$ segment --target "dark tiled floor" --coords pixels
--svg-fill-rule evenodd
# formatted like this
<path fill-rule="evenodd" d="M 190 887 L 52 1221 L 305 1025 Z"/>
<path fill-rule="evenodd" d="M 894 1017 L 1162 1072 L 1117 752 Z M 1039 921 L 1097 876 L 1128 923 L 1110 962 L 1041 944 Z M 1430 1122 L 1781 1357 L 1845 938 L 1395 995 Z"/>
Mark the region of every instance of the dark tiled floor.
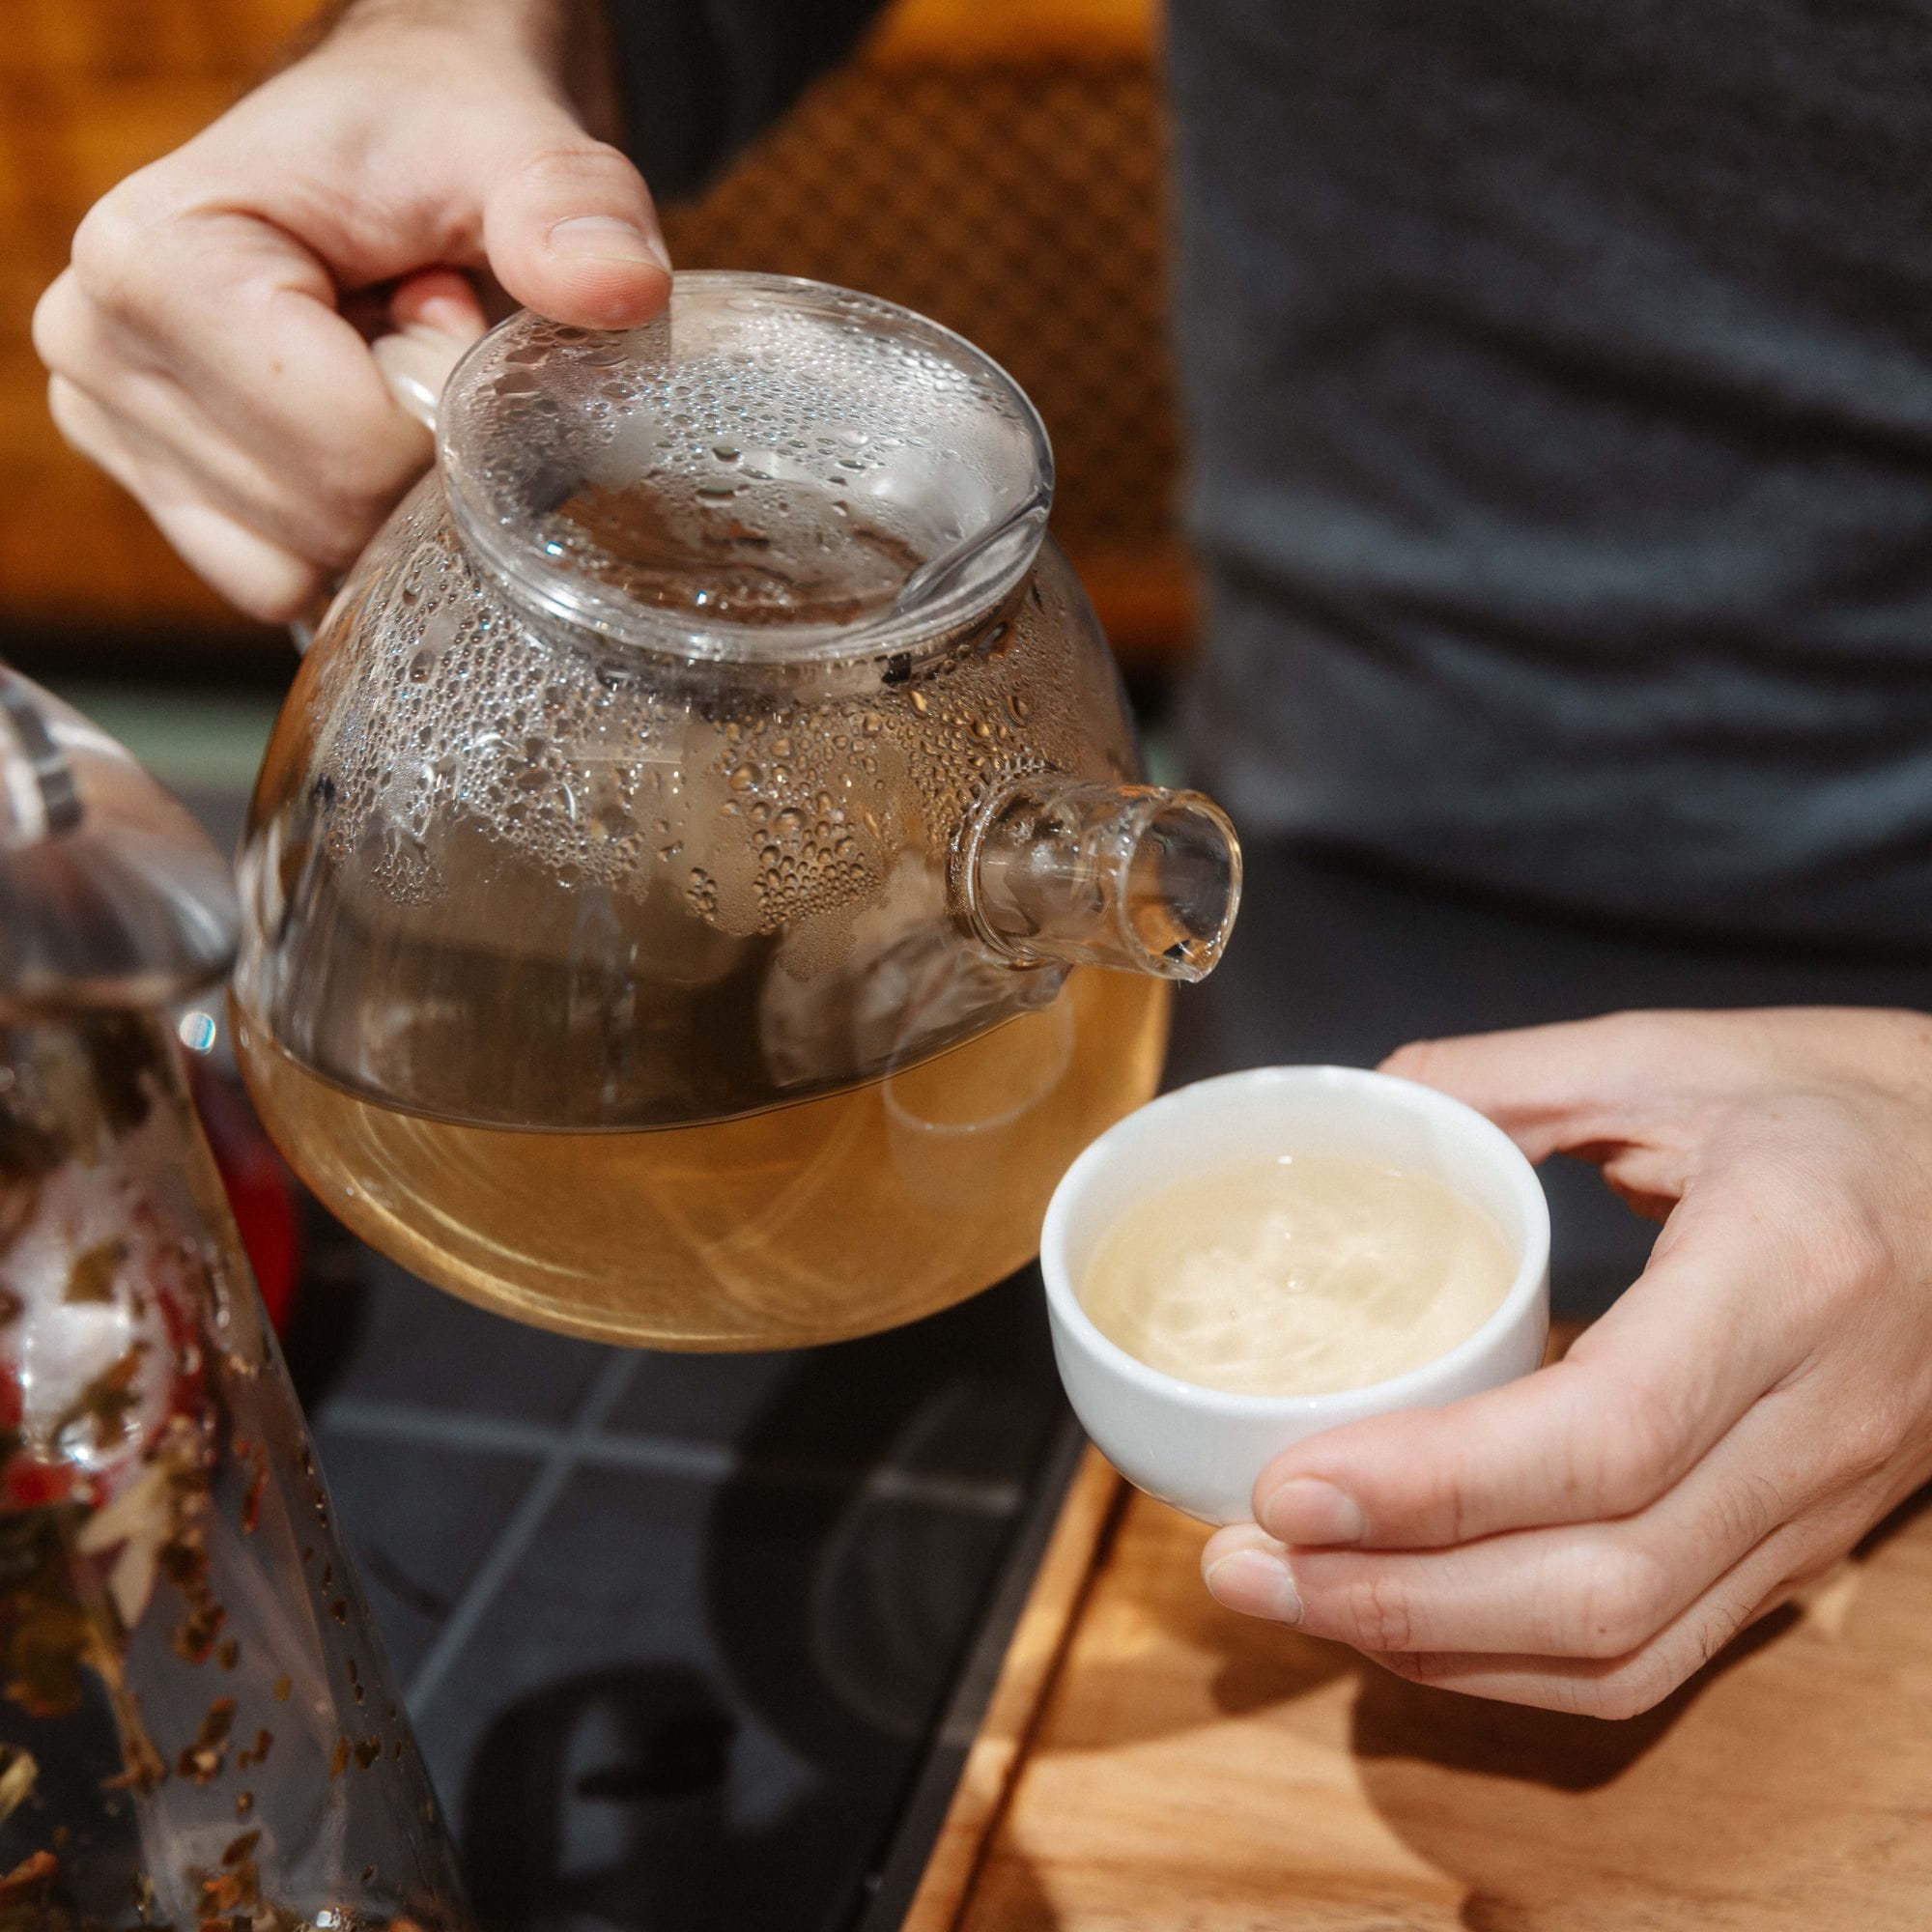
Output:
<path fill-rule="evenodd" d="M 415 1675 L 431 1643 L 470 1584 L 533 1477 L 536 1465 L 526 1458 L 481 1452 L 457 1452 L 419 1442 L 388 1440 L 330 1427 L 325 1422 L 316 1431 L 317 1449 L 372 1605 L 377 1612 L 390 1667 L 404 1685 Z"/>
<path fill-rule="evenodd" d="M 605 1467 L 577 1470 L 450 1675 L 423 1703 L 417 1719 L 433 1767 L 456 1799 L 471 1883 L 512 1923 L 548 1926 L 595 1922 L 672 1928 L 828 1926 L 849 1920 L 875 1850 L 854 1821 L 888 1818 L 999 1551 L 1002 1519 L 819 1491 L 806 1497 L 747 1480 L 715 1489 Z M 487 1703 L 469 1693 L 472 1672 L 492 1686 Z"/>
<path fill-rule="evenodd" d="M 1037 1449 L 1039 1416 L 1030 1392 L 1052 1375 L 1044 1320 L 1016 1320 L 1012 1297 L 972 1301 L 939 1321 L 821 1351 L 744 1357 L 644 1356 L 611 1416 L 611 1431 L 727 1446 L 775 1471 L 788 1468 L 807 1478 L 811 1458 L 828 1459 L 836 1469 L 883 1460 L 897 1469 L 1009 1483 Z"/>
<path fill-rule="evenodd" d="M 1060 1412 L 1036 1282 L 1029 1277 L 899 1334 L 803 1353 L 713 1357 L 623 1353 L 531 1333 L 442 1296 L 324 1228 L 320 1252 L 327 1306 L 308 1333 L 333 1342 L 334 1363 L 294 1350 L 342 1521 L 488 1924 L 505 1927 L 811 1931 L 852 1924 L 866 1899 Z"/>
<path fill-rule="evenodd" d="M 337 1399 L 366 1408 L 423 1411 L 457 1417 L 560 1427 L 573 1414 L 611 1352 L 597 1345 L 532 1329 L 516 1329 L 516 1348 L 498 1346 L 504 1321 L 429 1287 L 357 1246 L 355 1251 L 368 1290 L 362 1299 L 353 1378 Z"/>

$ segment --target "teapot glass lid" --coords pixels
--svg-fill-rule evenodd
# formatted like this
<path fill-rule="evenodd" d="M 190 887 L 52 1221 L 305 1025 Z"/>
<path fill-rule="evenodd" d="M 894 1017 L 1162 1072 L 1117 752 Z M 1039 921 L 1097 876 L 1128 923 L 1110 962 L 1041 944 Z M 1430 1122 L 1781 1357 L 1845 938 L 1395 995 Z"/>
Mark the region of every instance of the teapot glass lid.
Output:
<path fill-rule="evenodd" d="M 601 334 L 521 314 L 483 338 L 459 364 L 444 394 L 439 446 L 447 493 L 464 536 L 523 603 L 580 627 L 688 657 L 753 661 L 857 656 L 904 647 L 954 629 L 1018 583 L 1041 540 L 1052 489 L 1046 432 L 1024 394 L 997 364 L 943 327 L 885 301 L 810 282 L 740 273 L 679 273 L 666 314 L 640 328 Z"/>

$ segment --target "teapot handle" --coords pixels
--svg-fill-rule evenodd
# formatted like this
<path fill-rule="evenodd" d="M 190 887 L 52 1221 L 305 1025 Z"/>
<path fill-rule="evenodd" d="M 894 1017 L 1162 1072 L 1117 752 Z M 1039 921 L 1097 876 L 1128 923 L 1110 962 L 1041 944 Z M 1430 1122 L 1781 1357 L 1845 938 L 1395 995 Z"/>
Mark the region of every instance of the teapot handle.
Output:
<path fill-rule="evenodd" d="M 437 432 L 440 401 L 444 383 L 470 341 L 420 325 L 376 338 L 370 351 L 397 404 L 433 436 Z"/>
<path fill-rule="evenodd" d="M 440 393 L 449 374 L 470 341 L 418 324 L 375 339 L 369 348 L 396 404 L 434 437 L 437 429 Z M 332 605 L 339 586 L 338 579 L 288 628 L 298 654 L 305 654 Z"/>

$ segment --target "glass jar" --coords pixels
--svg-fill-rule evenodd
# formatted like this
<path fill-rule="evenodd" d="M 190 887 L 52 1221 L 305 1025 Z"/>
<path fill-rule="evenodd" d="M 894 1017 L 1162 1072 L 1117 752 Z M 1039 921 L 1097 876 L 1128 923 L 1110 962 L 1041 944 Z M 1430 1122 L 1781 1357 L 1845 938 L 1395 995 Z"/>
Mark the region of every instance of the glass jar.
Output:
<path fill-rule="evenodd" d="M 10 911 L 0 948 L 0 1920 L 20 1928 L 198 1924 L 207 1932 L 467 1927 L 468 1918 L 436 1804 L 332 1519 L 301 1416 L 187 1095 L 178 1044 L 157 1009 L 225 971 L 236 923 L 227 870 L 191 822 L 114 744 L 28 682 L 0 667 L 0 899 Z"/>

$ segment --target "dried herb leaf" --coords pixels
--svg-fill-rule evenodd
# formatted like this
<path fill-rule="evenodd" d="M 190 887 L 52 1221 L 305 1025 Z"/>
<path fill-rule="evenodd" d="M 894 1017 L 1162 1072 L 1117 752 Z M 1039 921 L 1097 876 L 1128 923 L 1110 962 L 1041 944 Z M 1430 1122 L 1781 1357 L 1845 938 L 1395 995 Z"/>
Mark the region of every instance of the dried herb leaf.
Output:
<path fill-rule="evenodd" d="M 197 1530 L 175 1537 L 161 1550 L 161 1566 L 169 1580 L 184 1592 L 191 1603 L 198 1603 L 207 1596 L 208 1559 Z"/>
<path fill-rule="evenodd" d="M 211 1874 L 201 1881 L 205 1908 L 212 1914 L 229 1915 L 255 1903 L 259 1892 L 259 1881 L 253 1863 L 245 1861 L 234 1869 Z"/>
<path fill-rule="evenodd" d="M 71 1454 L 75 1447 L 90 1448 L 97 1453 L 121 1445 L 130 1435 L 130 1417 L 140 1402 L 133 1386 L 148 1344 L 135 1341 L 117 1361 L 92 1378 L 55 1422 L 52 1434 L 56 1447 Z"/>
<path fill-rule="evenodd" d="M 197 1784 L 209 1784 L 220 1774 L 227 1753 L 229 1734 L 236 1708 L 235 1699 L 221 1696 L 211 1702 L 194 1742 L 180 1752 L 176 1765 L 178 1775 Z"/>
<path fill-rule="evenodd" d="M 49 1851 L 40 1850 L 16 1865 L 0 1880 L 0 1926 L 7 1932 L 77 1932 L 79 1918 L 61 1883 L 60 1861 Z"/>
<path fill-rule="evenodd" d="M 198 1665 L 206 1662 L 213 1651 L 226 1615 L 225 1609 L 219 1605 L 206 1604 L 189 1615 L 175 1632 L 172 1646 L 177 1655 L 191 1665 Z"/>
<path fill-rule="evenodd" d="M 125 1240 L 113 1237 L 95 1244 L 77 1255 L 71 1264 L 62 1298 L 65 1303 L 104 1303 L 112 1300 L 114 1280 L 128 1258 L 128 1250 Z"/>
<path fill-rule="evenodd" d="M 176 1529 L 176 1498 L 169 1468 L 162 1462 L 151 1463 L 81 1525 L 74 1546 L 83 1554 L 98 1554 L 121 1547 L 107 1576 L 108 1586 L 124 1630 L 133 1630 L 150 1601 L 163 1549 Z"/>

